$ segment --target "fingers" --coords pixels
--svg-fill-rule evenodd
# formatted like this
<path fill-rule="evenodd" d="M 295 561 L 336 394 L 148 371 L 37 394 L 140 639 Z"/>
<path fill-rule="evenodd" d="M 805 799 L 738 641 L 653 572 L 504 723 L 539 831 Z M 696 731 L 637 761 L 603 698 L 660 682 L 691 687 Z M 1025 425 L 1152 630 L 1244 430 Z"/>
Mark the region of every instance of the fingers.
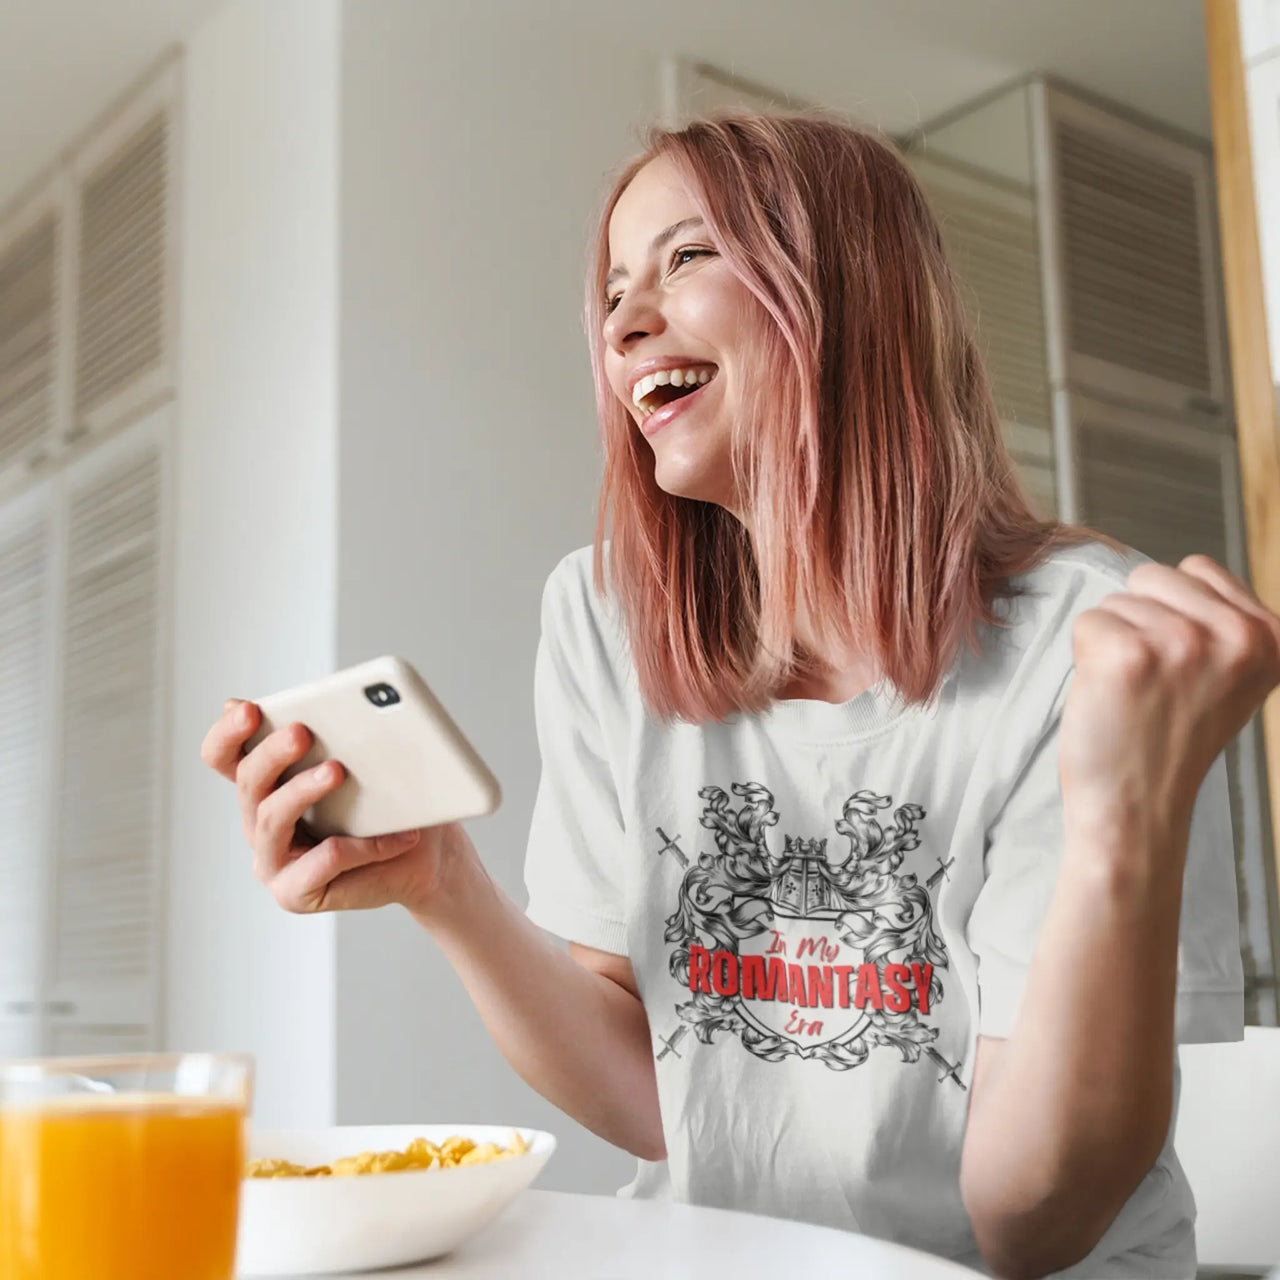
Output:
<path fill-rule="evenodd" d="M 1280 618 L 1263 603 L 1244 582 L 1208 556 L 1197 554 L 1183 558 L 1176 570 L 1166 565 L 1144 564 L 1134 570 L 1129 579 L 1130 590 L 1162 599 L 1194 616 L 1202 616 L 1208 621 L 1224 604 L 1241 611 L 1265 624 L 1280 638 Z"/>
<path fill-rule="evenodd" d="M 1152 666 L 1158 654 L 1167 664 L 1180 668 L 1201 664 L 1209 655 L 1214 642 L 1214 635 L 1210 624 L 1155 597 L 1128 593 L 1116 593 L 1100 600 L 1095 611 L 1124 624 L 1128 635 L 1115 634 L 1113 640 L 1125 649 L 1113 655 L 1117 661 L 1144 668 Z"/>
<path fill-rule="evenodd" d="M 343 784 L 347 773 L 337 761 L 328 761 L 280 783 L 280 776 L 307 754 L 314 740 L 305 726 L 295 723 L 271 733 L 246 754 L 245 746 L 262 724 L 262 710 L 252 703 L 229 698 L 218 721 L 211 727 L 201 745 L 201 759 L 236 785 L 245 835 L 254 850 L 254 874 L 271 889 L 279 905 L 294 913 L 386 905 L 386 885 L 380 883 L 381 865 L 414 848 L 423 834 L 416 830 L 367 839 L 334 837 L 307 848 L 296 838 L 304 812 Z"/>
<path fill-rule="evenodd" d="M 260 722 L 261 710 L 253 703 L 228 698 L 221 717 L 208 732 L 201 745 L 201 760 L 230 781 L 235 781 L 236 770 L 242 755 L 243 747 L 256 730 Z"/>
<path fill-rule="evenodd" d="M 327 761 L 319 766 L 298 774 L 266 795 L 255 807 L 250 841 L 255 851 L 255 873 L 265 884 L 274 879 L 285 866 L 296 858 L 295 833 L 302 816 L 310 806 L 340 786 L 347 774 L 337 761 Z M 251 754 L 251 758 L 268 745 L 270 738 Z"/>
<path fill-rule="evenodd" d="M 1128 589 L 1137 597 L 1156 600 L 1207 625 L 1212 625 L 1224 607 L 1231 607 L 1231 603 L 1212 580 L 1201 573 L 1192 574 L 1163 564 L 1142 564 L 1129 575 Z M 1229 578 L 1229 574 L 1206 557 L 1199 557 Z"/>
<path fill-rule="evenodd" d="M 1149 676 L 1155 661 L 1154 654 L 1143 639 L 1143 628 L 1115 607 L 1115 602 L 1127 597 L 1115 595 L 1105 598 L 1096 606 L 1076 615 L 1072 626 L 1074 655 L 1077 669 L 1087 665 L 1094 668 L 1100 661 L 1121 678 L 1140 680 Z"/>
<path fill-rule="evenodd" d="M 1212 586 L 1220 595 L 1254 620 L 1269 645 L 1271 656 L 1280 662 L 1280 616 L 1266 606 L 1244 582 L 1207 556 L 1197 555 L 1188 557 L 1181 562 L 1180 569 L 1185 573 L 1201 579 Z"/>
<path fill-rule="evenodd" d="M 366 889 L 369 881 L 376 878 L 380 864 L 398 857 L 417 844 L 422 834 L 417 830 L 367 839 L 331 837 L 283 866 L 270 883 L 277 903 L 287 911 L 307 913 L 371 905 Z"/>
<path fill-rule="evenodd" d="M 1237 578 L 1206 556 L 1187 557 L 1178 569 L 1154 563 L 1142 564 L 1129 575 L 1127 592 L 1111 594 L 1077 617 L 1074 632 L 1076 661 L 1099 671 L 1105 670 L 1135 688 L 1162 671 L 1164 680 L 1174 680 L 1185 693 L 1188 679 L 1209 682 L 1219 699 L 1243 698 L 1255 703 L 1280 681 L 1280 622 Z"/>
<path fill-rule="evenodd" d="M 1185 558 L 1176 570 L 1157 564 L 1142 565 L 1130 575 L 1129 587 L 1137 597 L 1156 600 L 1208 629 L 1228 664 L 1245 668 L 1256 666 L 1264 672 L 1280 664 L 1280 619 L 1265 606 L 1244 583 L 1208 556 L 1196 555 Z"/>
<path fill-rule="evenodd" d="M 252 843 L 256 843 L 257 817 L 258 807 L 276 787 L 283 772 L 304 757 L 310 748 L 312 737 L 304 725 L 294 723 L 272 733 L 241 759 L 235 774 L 235 779 L 246 837 Z"/>
<path fill-rule="evenodd" d="M 1256 614 L 1274 616 L 1245 582 L 1207 555 L 1197 554 L 1183 558 L 1178 567 L 1181 573 L 1203 581 L 1226 599 Z"/>

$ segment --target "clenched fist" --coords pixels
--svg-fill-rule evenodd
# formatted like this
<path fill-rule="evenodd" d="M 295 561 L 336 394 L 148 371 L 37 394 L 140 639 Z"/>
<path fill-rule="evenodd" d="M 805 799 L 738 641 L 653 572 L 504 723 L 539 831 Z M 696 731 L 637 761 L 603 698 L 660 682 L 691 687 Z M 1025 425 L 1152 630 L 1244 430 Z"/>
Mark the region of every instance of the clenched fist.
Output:
<path fill-rule="evenodd" d="M 1238 579 L 1209 557 L 1195 554 L 1174 567 L 1144 563 L 1130 574 L 1126 591 L 1110 595 L 1075 618 L 1073 633 L 1075 671 L 1062 713 L 1059 764 L 1066 820 L 1164 835 L 1187 832 L 1196 795 L 1214 759 L 1239 732 L 1280 681 L 1280 620 Z"/>

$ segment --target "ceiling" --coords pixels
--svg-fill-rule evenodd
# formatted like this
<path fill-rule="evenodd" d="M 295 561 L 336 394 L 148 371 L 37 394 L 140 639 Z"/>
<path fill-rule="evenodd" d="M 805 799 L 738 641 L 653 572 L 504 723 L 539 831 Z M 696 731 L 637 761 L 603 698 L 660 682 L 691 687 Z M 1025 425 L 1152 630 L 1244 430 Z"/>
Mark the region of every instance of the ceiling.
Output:
<path fill-rule="evenodd" d="M 583 23 L 613 28 L 630 43 L 665 53 L 680 52 L 817 104 L 846 110 L 894 134 L 903 133 L 996 86 L 1034 71 L 1045 71 L 1208 139 L 1211 133 L 1201 0 L 785 0 L 700 0 L 645 0 L 642 7 L 616 0 L 559 0 L 555 7 Z"/>
<path fill-rule="evenodd" d="M 1210 130 L 1200 0 L 785 0 L 642 0 L 538 0 L 544 11 L 596 30 L 627 49 L 687 55 L 809 101 L 849 111 L 893 133 L 903 132 L 992 87 L 1030 71 L 1044 70 L 1207 138 Z M 165 49 L 179 42 L 225 0 L 0 0 L 0 207 L 29 182 Z M 497 18 L 518 8 L 528 15 L 528 0 L 415 0 L 488 5 Z"/>

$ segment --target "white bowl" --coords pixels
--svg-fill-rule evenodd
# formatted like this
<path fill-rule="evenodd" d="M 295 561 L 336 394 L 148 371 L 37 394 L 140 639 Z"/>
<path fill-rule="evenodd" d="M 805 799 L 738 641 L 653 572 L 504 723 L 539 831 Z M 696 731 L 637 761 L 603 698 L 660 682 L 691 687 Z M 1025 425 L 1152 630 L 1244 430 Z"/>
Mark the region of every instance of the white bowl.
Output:
<path fill-rule="evenodd" d="M 365 1151 L 403 1150 L 413 1138 L 424 1137 L 438 1145 L 453 1134 L 507 1148 L 514 1128 L 531 1146 L 525 1155 L 471 1165 L 346 1177 L 245 1179 L 242 1188 L 237 1264 L 239 1276 L 292 1276 L 371 1269 L 419 1262 L 446 1254 L 480 1231 L 532 1183 L 556 1147 L 556 1139 L 547 1132 L 513 1127 L 439 1124 L 410 1126 L 352 1126 L 315 1130 L 253 1131 L 249 1143 L 250 1158 L 278 1158 L 311 1167 Z"/>

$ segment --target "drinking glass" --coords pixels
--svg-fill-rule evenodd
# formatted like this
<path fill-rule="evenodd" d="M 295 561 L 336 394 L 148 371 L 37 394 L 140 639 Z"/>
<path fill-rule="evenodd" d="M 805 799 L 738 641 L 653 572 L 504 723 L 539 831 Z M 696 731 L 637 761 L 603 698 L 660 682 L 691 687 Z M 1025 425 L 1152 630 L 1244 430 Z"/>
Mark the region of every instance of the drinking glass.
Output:
<path fill-rule="evenodd" d="M 0 1063 L 0 1280 L 232 1280 L 253 1068 L 251 1058 L 237 1054 L 167 1054 L 130 1057 L 60 1058 Z"/>

